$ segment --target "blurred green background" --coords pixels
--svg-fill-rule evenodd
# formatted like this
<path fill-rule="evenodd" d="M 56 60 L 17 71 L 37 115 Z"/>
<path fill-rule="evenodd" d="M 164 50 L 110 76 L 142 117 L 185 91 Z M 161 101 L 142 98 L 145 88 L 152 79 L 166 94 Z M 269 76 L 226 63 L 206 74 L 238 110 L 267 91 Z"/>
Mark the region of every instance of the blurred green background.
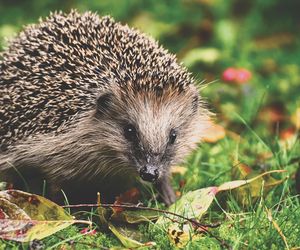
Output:
<path fill-rule="evenodd" d="M 299 41 L 300 19 L 300 1 L 296 0 L 163 0 L 125 0 L 121 1 L 103 0 L 68 0 L 64 1 L 52 0 L 0 0 L 0 39 L 1 49 L 5 48 L 6 42 L 5 37 L 12 38 L 25 24 L 38 22 L 39 17 L 46 17 L 50 11 L 59 10 L 68 11 L 73 8 L 83 11 L 89 10 L 97 12 L 101 15 L 111 15 L 117 20 L 138 28 L 156 38 L 161 44 L 172 52 L 177 54 L 178 58 L 192 71 L 198 82 L 205 79 L 207 83 L 213 82 L 206 88 L 203 93 L 212 109 L 223 124 L 234 131 L 242 132 L 243 127 L 235 113 L 240 114 L 253 128 L 261 125 L 260 134 L 272 135 L 286 129 L 297 130 L 297 124 L 291 119 L 300 105 L 300 45 Z M 246 83 L 238 84 L 228 81 L 222 81 L 222 75 L 226 69 L 231 67 L 247 69 L 251 74 L 251 78 Z"/>

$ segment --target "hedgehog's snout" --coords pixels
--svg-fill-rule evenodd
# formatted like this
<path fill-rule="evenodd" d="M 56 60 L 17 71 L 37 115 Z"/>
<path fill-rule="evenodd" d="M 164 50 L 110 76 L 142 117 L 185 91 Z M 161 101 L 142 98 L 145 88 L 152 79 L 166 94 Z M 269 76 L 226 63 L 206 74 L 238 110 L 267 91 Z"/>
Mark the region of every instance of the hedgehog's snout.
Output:
<path fill-rule="evenodd" d="M 146 181 L 151 182 L 156 182 L 159 176 L 159 172 L 157 167 L 153 165 L 146 164 L 145 166 L 141 168 L 139 173 L 141 178 Z"/>

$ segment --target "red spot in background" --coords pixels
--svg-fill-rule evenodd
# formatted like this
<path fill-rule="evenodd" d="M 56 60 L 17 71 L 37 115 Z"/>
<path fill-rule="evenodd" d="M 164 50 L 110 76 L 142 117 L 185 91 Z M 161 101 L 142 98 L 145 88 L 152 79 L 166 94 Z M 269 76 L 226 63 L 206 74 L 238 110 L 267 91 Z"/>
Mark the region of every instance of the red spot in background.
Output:
<path fill-rule="evenodd" d="M 243 68 L 239 69 L 238 69 L 235 79 L 236 82 L 240 84 L 248 82 L 252 77 L 252 73 L 248 70 Z"/>
<path fill-rule="evenodd" d="M 244 68 L 236 68 L 230 67 L 226 69 L 225 69 L 223 73 L 222 74 L 222 80 L 225 82 L 236 84 L 243 84 L 248 82 L 252 77 L 252 73 L 248 70 Z"/>
<path fill-rule="evenodd" d="M 230 67 L 231 68 L 228 68 L 223 72 L 222 77 L 223 81 L 227 82 L 231 82 L 235 80 L 237 72 L 238 71 L 234 68 Z"/>

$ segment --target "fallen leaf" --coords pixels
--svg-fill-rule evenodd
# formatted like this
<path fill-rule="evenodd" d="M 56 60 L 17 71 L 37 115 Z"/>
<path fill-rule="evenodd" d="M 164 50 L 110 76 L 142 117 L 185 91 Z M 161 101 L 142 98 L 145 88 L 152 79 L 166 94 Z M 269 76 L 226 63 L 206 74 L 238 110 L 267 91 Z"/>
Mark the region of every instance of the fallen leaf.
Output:
<path fill-rule="evenodd" d="M 238 180 L 224 183 L 218 187 L 210 187 L 191 191 L 185 194 L 178 200 L 174 204 L 170 206 L 168 210 L 169 212 L 178 214 L 185 217 L 185 218 L 192 219 L 199 222 L 203 214 L 207 211 L 215 197 L 218 192 L 225 191 L 235 189 L 239 189 L 244 186 L 251 186 L 253 182 L 260 180 L 261 182 L 263 177 L 272 173 L 281 173 L 286 171 L 280 170 L 276 170 L 272 171 L 266 172 L 248 180 Z M 156 223 L 161 226 L 167 226 L 168 230 L 168 235 L 171 243 L 175 246 L 179 248 L 184 248 L 188 242 L 199 238 L 199 233 L 203 231 L 203 227 L 201 230 L 194 229 L 191 224 L 187 224 L 186 219 L 177 217 L 176 215 L 167 214 L 167 216 L 165 215 L 160 216 Z M 248 172 L 248 168 L 243 168 L 244 173 Z"/>
<path fill-rule="evenodd" d="M 271 170 L 273 171 L 268 171 L 258 175 L 250 179 L 246 180 L 240 180 L 232 181 L 224 183 L 218 187 L 218 191 L 223 191 L 230 190 L 243 186 L 247 184 L 249 184 L 257 180 L 261 179 L 261 181 L 263 181 L 262 177 L 269 175 L 273 173 L 283 173 L 287 171 L 283 170 Z"/>
<path fill-rule="evenodd" d="M 22 220 L 2 219 L 0 222 L 1 226 L 0 227 L 0 238 L 7 240 L 12 240 L 22 242 L 29 242 L 35 239 L 39 240 L 51 235 L 77 222 L 73 220 L 65 220 L 67 221 L 61 220 L 52 221 L 48 220 L 47 221 L 29 220 Z M 76 221 L 80 223 L 83 221 Z"/>
<path fill-rule="evenodd" d="M 2 198 L 0 198 L 0 219 L 14 219 L 29 220 L 30 218 L 24 210 L 19 207 L 15 204 L 6 199 Z M 1 229 L 0 231 L 1 233 Z"/>
<path fill-rule="evenodd" d="M 0 224 L 0 238 L 8 240 L 13 240 L 23 242 L 28 242 L 34 239 L 40 240 L 61 230 L 75 223 L 82 223 L 91 224 L 88 221 L 74 220 L 72 216 L 67 213 L 64 209 L 46 198 L 36 195 L 16 190 L 0 191 L 0 209 L 1 213 Z"/>
<path fill-rule="evenodd" d="M 123 222 L 131 224 L 135 224 L 143 222 L 147 222 L 155 220 L 159 217 L 159 213 L 155 211 L 142 210 L 138 210 L 134 211 L 126 210 L 128 211 L 114 212 L 113 212 L 112 216 L 109 218 L 113 221 Z"/>
<path fill-rule="evenodd" d="M 70 220 L 74 218 L 67 213 L 64 209 L 53 202 L 43 197 L 38 195 L 32 194 L 17 190 L 8 190 L 0 192 L 0 197 L 9 201 L 25 211 L 31 219 L 38 220 L 52 220 L 61 219 Z"/>
<path fill-rule="evenodd" d="M 169 207 L 168 211 L 173 212 L 175 212 L 183 215 L 188 218 L 201 218 L 204 213 L 206 212 L 213 200 L 215 196 L 218 191 L 217 187 L 210 187 L 206 188 L 200 189 L 194 191 L 190 191 L 185 194 L 178 200 L 172 205 Z M 159 224 L 164 224 L 165 222 L 165 218 L 164 216 L 160 216 L 156 223 Z M 174 218 L 178 219 L 176 217 L 171 216 L 169 217 Z"/>
<path fill-rule="evenodd" d="M 226 136 L 226 132 L 224 128 L 220 125 L 216 124 L 212 122 L 210 122 L 210 124 L 207 128 L 203 133 L 204 135 L 202 139 L 204 142 L 213 143 L 214 143 L 222 139 Z"/>
<path fill-rule="evenodd" d="M 241 163 L 235 163 L 233 167 L 232 168 L 232 179 L 240 179 L 245 178 L 250 175 L 253 171 L 250 167 L 245 164 Z"/>
<path fill-rule="evenodd" d="M 196 231 L 191 233 L 192 230 L 191 229 L 189 224 L 184 224 L 180 228 L 178 224 L 171 224 L 168 229 L 168 236 L 170 240 L 171 243 L 175 246 L 179 248 L 184 248 L 189 241 L 195 240 L 200 238 L 202 236 Z"/>
<path fill-rule="evenodd" d="M 263 196 L 267 195 L 272 188 L 280 184 L 286 180 L 285 178 L 281 179 L 278 180 L 269 175 L 265 175 L 258 179 L 253 181 L 251 185 L 247 185 L 239 188 L 238 190 L 234 191 L 233 192 L 233 193 L 235 197 L 240 203 L 244 205 L 248 205 L 249 202 L 252 202 L 261 196 L 261 191 L 263 187 Z M 244 164 L 240 163 L 239 164 L 235 164 L 233 168 L 232 169 L 232 178 L 235 179 L 243 179 L 247 180 L 259 175 L 261 173 L 257 171 L 255 171 L 250 167 Z"/>
<path fill-rule="evenodd" d="M 138 203 L 138 200 L 140 196 L 140 193 L 138 189 L 137 188 L 133 188 L 121 194 L 120 196 L 116 197 L 116 201 L 113 203 L 116 205 L 120 204 L 129 203 L 135 204 Z M 123 211 L 123 208 L 114 207 L 113 209 L 115 212 L 119 212 Z"/>
<path fill-rule="evenodd" d="M 100 196 L 99 192 L 98 194 L 98 199 L 97 204 L 99 205 L 97 209 L 98 211 L 100 221 L 101 225 L 105 227 L 108 226 L 109 222 L 110 221 L 127 223 L 131 224 L 135 224 L 143 222 L 147 222 L 158 219 L 158 212 L 154 211 L 146 210 L 133 210 L 135 211 L 127 210 L 123 209 L 125 208 L 117 207 L 107 208 L 101 207 Z M 131 194 L 136 194 L 136 189 L 132 189 L 120 196 L 121 197 L 125 198 L 132 197 Z M 121 198 L 116 203 L 115 201 L 114 205 L 122 205 Z M 133 196 L 136 197 L 136 195 Z"/>
<path fill-rule="evenodd" d="M 280 136 L 279 136 L 281 140 L 288 140 L 292 138 L 297 136 L 297 130 L 295 128 L 291 127 L 286 129 L 285 129 L 280 132 Z"/>
<path fill-rule="evenodd" d="M 121 242 L 124 246 L 128 248 L 132 248 L 136 249 L 144 247 L 151 247 L 156 245 L 156 243 L 154 242 L 150 242 L 142 243 L 138 241 L 142 239 L 142 236 L 140 232 L 138 230 L 130 229 L 127 227 L 117 227 L 111 224 L 109 224 L 109 228 L 113 233 Z"/>
<path fill-rule="evenodd" d="M 282 173 L 287 171 L 281 170 L 274 170 L 272 171 L 268 171 L 248 180 L 237 180 L 224 183 L 218 187 L 216 186 L 199 189 L 194 191 L 190 191 L 183 195 L 182 197 L 169 207 L 168 211 L 182 215 L 188 218 L 192 218 L 200 220 L 202 216 L 207 210 L 209 208 L 217 193 L 242 187 L 242 186 L 249 185 L 257 180 L 263 181 L 262 177 L 269 175 L 273 173 Z M 157 221 L 156 224 L 162 225 L 170 223 L 169 218 L 174 219 L 179 219 L 175 216 L 169 215 L 167 219 L 163 214 Z"/>

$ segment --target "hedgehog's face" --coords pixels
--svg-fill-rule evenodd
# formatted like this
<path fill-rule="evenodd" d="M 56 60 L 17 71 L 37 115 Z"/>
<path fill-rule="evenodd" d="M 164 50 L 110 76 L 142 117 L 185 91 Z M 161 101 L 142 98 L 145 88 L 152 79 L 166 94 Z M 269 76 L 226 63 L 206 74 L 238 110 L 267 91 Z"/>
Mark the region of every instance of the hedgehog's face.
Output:
<path fill-rule="evenodd" d="M 105 133 L 107 138 L 107 143 L 128 166 L 133 166 L 143 180 L 154 182 L 163 176 L 168 172 L 170 165 L 176 164 L 180 161 L 193 149 L 200 138 L 207 121 L 207 115 L 199 104 L 197 89 L 193 86 L 189 86 L 185 92 L 166 91 L 162 94 L 158 95 L 150 91 L 132 94 L 118 94 L 122 91 L 118 91 L 100 96 L 98 100 L 98 113 L 101 117 L 97 121 L 106 123 Z"/>

